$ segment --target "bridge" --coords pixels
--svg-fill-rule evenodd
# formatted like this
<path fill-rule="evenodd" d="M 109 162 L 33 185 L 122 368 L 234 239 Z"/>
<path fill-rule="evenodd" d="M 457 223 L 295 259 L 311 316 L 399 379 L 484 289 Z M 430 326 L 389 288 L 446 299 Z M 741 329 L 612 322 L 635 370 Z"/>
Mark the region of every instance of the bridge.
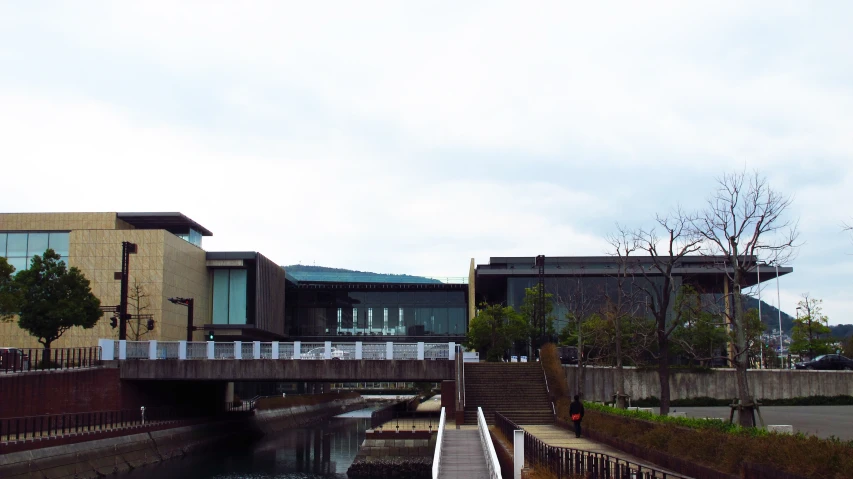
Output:
<path fill-rule="evenodd" d="M 422 381 L 435 382 L 455 379 L 455 362 L 458 346 L 454 343 L 420 342 L 416 343 L 370 342 L 254 342 L 120 341 L 101 339 L 99 343 L 103 360 L 113 362 L 119 369 L 121 379 L 133 380 L 248 381 L 315 381 L 336 382 L 359 381 Z"/>

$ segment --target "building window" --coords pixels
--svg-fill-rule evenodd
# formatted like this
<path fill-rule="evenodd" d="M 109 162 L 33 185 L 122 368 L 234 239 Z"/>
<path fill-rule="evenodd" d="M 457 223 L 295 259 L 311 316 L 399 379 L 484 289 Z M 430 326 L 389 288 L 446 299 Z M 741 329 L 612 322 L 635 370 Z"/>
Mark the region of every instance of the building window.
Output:
<path fill-rule="evenodd" d="M 247 269 L 214 269 L 213 274 L 213 324 L 247 324 Z"/>
<path fill-rule="evenodd" d="M 196 246 L 201 247 L 202 243 L 202 234 L 194 229 L 190 228 L 188 233 L 177 234 L 175 235 Z"/>
<path fill-rule="evenodd" d="M 9 263 L 15 267 L 16 272 L 28 268 L 33 256 L 37 255 L 42 256 L 47 249 L 53 249 L 62 259 L 67 259 L 69 247 L 69 232 L 0 232 L 0 256 L 6 257 Z"/>

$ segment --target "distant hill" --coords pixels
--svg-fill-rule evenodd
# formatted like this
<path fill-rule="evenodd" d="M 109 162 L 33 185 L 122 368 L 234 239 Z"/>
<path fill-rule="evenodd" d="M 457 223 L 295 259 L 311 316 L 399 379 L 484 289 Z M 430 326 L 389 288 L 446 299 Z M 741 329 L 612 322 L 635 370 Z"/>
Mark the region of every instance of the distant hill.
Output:
<path fill-rule="evenodd" d="M 769 304 L 762 300 L 761 303 L 761 310 L 762 322 L 766 325 L 769 330 L 779 329 L 779 311 L 776 307 Z M 783 311 L 781 315 L 782 323 L 782 329 L 785 334 L 790 334 L 793 324 L 794 318 Z M 758 299 L 748 296 L 746 296 L 745 310 L 754 309 L 758 309 Z"/>
<path fill-rule="evenodd" d="M 778 309 L 762 301 L 761 309 L 762 321 L 766 326 L 770 330 L 779 328 L 779 322 Z M 841 339 L 853 336 L 853 324 L 830 325 L 833 337 Z M 794 318 L 782 311 L 782 328 L 784 333 L 790 334 L 793 326 Z M 746 309 L 758 309 L 758 299 L 747 296 L 747 300 L 745 306 Z"/>
<path fill-rule="evenodd" d="M 327 281 L 342 282 L 365 283 L 430 283 L 439 284 L 442 282 L 435 279 L 417 276 L 402 274 L 385 274 L 344 269 L 320 266 L 302 265 L 290 265 L 282 267 L 287 273 L 299 281 Z"/>

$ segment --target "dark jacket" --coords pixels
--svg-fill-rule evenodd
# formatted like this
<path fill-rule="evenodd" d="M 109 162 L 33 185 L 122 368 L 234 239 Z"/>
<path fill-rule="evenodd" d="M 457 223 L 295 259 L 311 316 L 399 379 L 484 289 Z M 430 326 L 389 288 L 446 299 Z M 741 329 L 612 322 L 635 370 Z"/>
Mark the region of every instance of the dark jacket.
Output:
<path fill-rule="evenodd" d="M 580 401 L 573 401 L 570 406 L 570 416 L 576 414 L 580 414 L 582 419 L 585 413 L 583 405 Z"/>

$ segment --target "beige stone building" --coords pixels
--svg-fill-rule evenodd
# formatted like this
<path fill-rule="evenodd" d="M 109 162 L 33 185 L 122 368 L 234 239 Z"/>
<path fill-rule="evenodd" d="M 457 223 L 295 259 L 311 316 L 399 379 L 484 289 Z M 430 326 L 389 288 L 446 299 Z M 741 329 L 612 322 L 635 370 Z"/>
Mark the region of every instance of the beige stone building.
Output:
<path fill-rule="evenodd" d="M 79 268 L 90 281 L 92 290 L 104 306 L 118 305 L 120 301 L 120 281 L 115 278 L 115 273 L 121 271 L 122 241 L 137 244 L 137 253 L 129 256 L 129 314 L 152 314 L 155 328 L 149 332 L 145 321 L 130 320 L 127 339 L 155 340 L 172 341 L 187 339 L 187 307 L 170 303 L 169 297 L 194 298 L 194 325 L 200 328 L 192 334 L 194 340 L 204 340 L 207 334 L 214 331 L 240 339 L 280 338 L 284 332 L 283 271 L 258 253 L 237 253 L 234 259 L 218 259 L 230 253 L 214 254 L 212 260 L 202 247 L 202 237 L 213 235 L 210 231 L 180 213 L 2 213 L 0 217 L 0 254 L 18 269 L 28 267 L 30 258 L 50 247 L 59 253 L 69 265 Z M 107 312 L 93 329 L 72 328 L 52 345 L 57 348 L 95 346 L 99 338 L 118 338 L 118 329 L 110 325 L 111 313 Z M 17 320 L 0 324 L 0 347 L 40 347 L 35 338 L 17 326 Z M 227 297 L 217 301 L 218 314 L 212 312 L 214 290 L 226 291 Z M 269 277 L 280 279 L 281 285 L 270 285 Z M 134 297 L 137 290 L 146 295 L 137 302 Z"/>

